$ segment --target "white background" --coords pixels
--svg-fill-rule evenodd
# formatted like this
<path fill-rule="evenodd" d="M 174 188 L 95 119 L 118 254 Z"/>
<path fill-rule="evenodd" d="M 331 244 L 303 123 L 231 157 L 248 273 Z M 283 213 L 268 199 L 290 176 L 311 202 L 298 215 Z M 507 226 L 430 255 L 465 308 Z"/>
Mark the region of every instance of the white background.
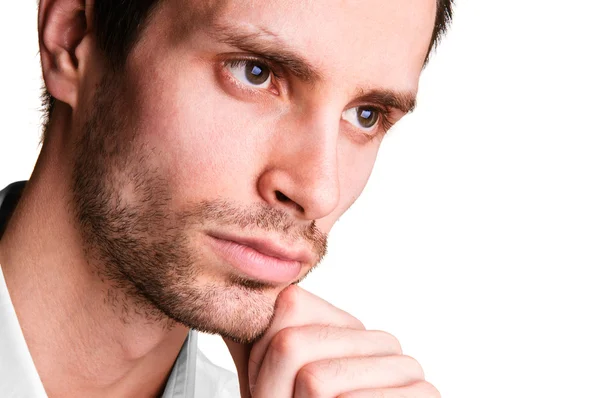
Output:
<path fill-rule="evenodd" d="M 567 397 L 600 397 L 600 292 L 597 268 L 600 264 L 600 34 L 597 29 L 600 7 L 596 1 L 509 0 L 501 1 L 459 0 L 452 30 L 422 76 L 418 110 L 399 124 L 385 141 L 373 175 L 364 194 L 332 232 L 330 256 L 303 286 L 357 316 L 370 328 L 390 331 L 400 339 L 406 353 L 418 359 L 444 398 Z M 36 4 L 35 0 L 3 1 L 0 15 L 0 186 L 29 176 L 38 152 L 40 76 L 36 34 Z M 201 340 L 202 349 L 218 364 L 233 368 L 224 347 L 215 336 Z"/>

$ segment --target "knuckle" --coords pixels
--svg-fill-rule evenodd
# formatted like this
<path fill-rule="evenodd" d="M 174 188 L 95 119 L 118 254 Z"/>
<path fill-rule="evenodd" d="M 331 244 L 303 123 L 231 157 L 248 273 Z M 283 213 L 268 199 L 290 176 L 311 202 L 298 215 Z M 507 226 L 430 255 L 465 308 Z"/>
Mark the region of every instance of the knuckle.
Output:
<path fill-rule="evenodd" d="M 300 302 L 299 291 L 295 286 L 291 285 L 282 291 L 279 295 L 276 302 L 276 310 L 278 309 L 280 310 L 275 312 L 283 313 L 287 316 L 292 316 L 299 312 Z"/>
<path fill-rule="evenodd" d="M 326 396 L 326 384 L 321 374 L 320 377 L 320 367 L 313 364 L 308 364 L 300 369 L 296 376 L 295 391 L 295 396 L 320 397 Z"/>
<path fill-rule="evenodd" d="M 298 328 L 289 327 L 281 330 L 274 336 L 270 344 L 270 350 L 274 356 L 275 355 L 279 357 L 292 358 L 298 357 L 303 345 L 303 335 Z"/>

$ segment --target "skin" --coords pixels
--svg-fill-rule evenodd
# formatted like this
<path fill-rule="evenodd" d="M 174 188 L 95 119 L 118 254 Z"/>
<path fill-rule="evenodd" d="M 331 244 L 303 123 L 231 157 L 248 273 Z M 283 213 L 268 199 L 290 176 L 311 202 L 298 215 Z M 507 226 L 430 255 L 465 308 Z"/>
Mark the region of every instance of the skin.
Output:
<path fill-rule="evenodd" d="M 122 70 L 113 73 L 95 43 L 89 3 L 77 0 L 40 1 L 40 50 L 46 88 L 58 100 L 38 163 L 0 244 L 0 262 L 26 341 L 49 396 L 159 396 L 190 327 L 223 335 L 238 370 L 242 395 L 258 397 L 366 396 L 437 397 L 437 390 L 423 379 L 423 371 L 415 360 L 404 355 L 396 338 L 384 332 L 366 330 L 359 320 L 297 286 L 324 255 L 327 233 L 361 193 L 371 172 L 384 132 L 383 124 L 364 130 L 352 110 L 360 106 L 379 106 L 368 93 L 375 89 L 398 92 L 405 101 L 415 94 L 433 28 L 435 2 L 418 0 L 378 1 L 266 1 L 204 2 L 184 0 L 167 1 L 152 15 Z M 312 253 L 297 276 L 280 284 L 252 279 L 218 257 L 210 245 L 210 232 L 269 238 Z M 301 68 L 278 68 L 271 85 L 258 87 L 247 80 L 239 60 L 252 56 L 239 36 L 232 40 L 230 33 L 269 40 L 262 47 L 285 48 L 309 62 L 313 77 Z M 389 123 L 398 121 L 407 109 L 389 109 Z"/>

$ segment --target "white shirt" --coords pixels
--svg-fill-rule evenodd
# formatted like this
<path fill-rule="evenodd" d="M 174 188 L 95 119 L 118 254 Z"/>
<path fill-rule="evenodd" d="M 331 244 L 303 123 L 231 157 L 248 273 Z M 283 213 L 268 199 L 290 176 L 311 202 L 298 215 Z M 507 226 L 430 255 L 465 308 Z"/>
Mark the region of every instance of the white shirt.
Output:
<path fill-rule="evenodd" d="M 1 266 L 0 267 L 0 398 L 43 398 L 47 396 L 29 351 L 15 312 L 5 281 Z M 238 379 L 235 374 L 210 362 L 198 347 L 198 332 L 190 331 L 173 367 L 163 394 L 161 398 L 240 398 Z M 4 189 L 0 194 L 0 209 L 7 193 Z"/>

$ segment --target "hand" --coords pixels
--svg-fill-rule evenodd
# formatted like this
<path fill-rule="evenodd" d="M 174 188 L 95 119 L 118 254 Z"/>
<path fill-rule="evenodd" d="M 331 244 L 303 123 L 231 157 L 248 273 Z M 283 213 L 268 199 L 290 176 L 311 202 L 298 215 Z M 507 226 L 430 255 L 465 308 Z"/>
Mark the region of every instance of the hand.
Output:
<path fill-rule="evenodd" d="M 322 397 L 363 398 L 372 397 L 440 398 L 439 392 L 430 384 L 424 381 L 423 369 L 413 358 L 403 355 L 401 347 L 396 338 L 387 333 L 379 331 L 367 331 L 359 320 L 316 296 L 292 284 L 278 296 L 273 323 L 264 336 L 251 347 L 246 347 L 247 362 L 247 385 L 241 385 L 242 396 L 255 398 Z M 245 384 L 246 378 L 240 376 L 240 382 Z"/>

